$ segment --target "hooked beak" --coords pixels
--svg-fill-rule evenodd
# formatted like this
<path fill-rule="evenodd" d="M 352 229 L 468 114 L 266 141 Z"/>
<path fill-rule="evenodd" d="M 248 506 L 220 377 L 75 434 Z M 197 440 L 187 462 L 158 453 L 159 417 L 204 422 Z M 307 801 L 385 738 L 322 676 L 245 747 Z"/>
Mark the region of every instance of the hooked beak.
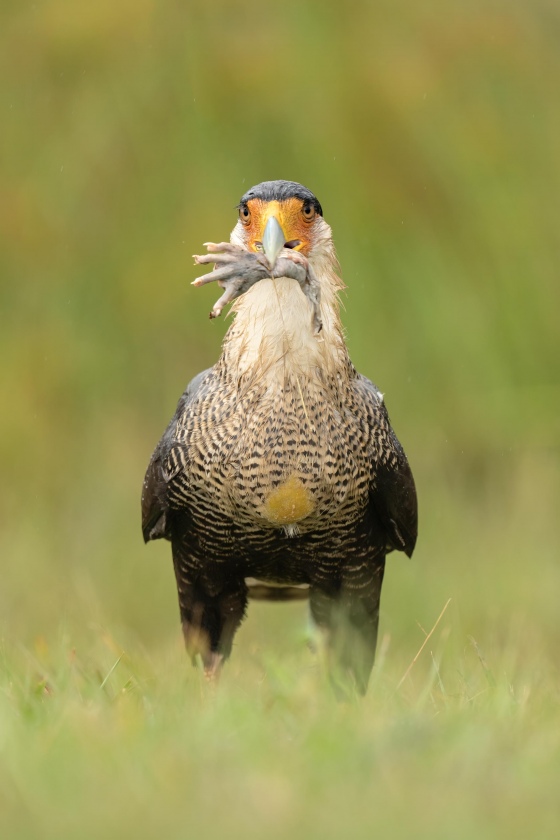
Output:
<path fill-rule="evenodd" d="M 262 238 L 262 249 L 268 260 L 272 270 L 279 254 L 284 247 L 286 240 L 284 232 L 278 220 L 275 216 L 270 216 L 267 222 Z"/>

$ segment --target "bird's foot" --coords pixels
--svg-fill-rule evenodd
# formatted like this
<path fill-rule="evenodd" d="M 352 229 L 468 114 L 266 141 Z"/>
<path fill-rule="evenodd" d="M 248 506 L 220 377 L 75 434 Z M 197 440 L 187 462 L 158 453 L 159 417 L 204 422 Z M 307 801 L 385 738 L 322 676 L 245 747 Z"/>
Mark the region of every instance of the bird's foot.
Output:
<path fill-rule="evenodd" d="M 191 284 L 197 287 L 216 281 L 225 291 L 210 311 L 210 318 L 218 317 L 226 304 L 231 302 L 244 293 L 260 280 L 268 277 L 273 278 L 289 277 L 296 280 L 313 307 L 313 316 L 314 330 L 317 335 L 322 330 L 322 321 L 320 311 L 320 285 L 312 268 L 305 256 L 289 247 L 284 247 L 277 258 L 273 269 L 264 253 L 252 253 L 232 243 L 205 243 L 208 253 L 203 255 L 194 255 L 195 265 L 215 264 L 214 270 L 194 280 Z"/>
<path fill-rule="evenodd" d="M 210 683 L 217 683 L 219 679 L 225 659 L 224 655 L 214 651 L 202 656 L 204 675 L 205 679 Z"/>

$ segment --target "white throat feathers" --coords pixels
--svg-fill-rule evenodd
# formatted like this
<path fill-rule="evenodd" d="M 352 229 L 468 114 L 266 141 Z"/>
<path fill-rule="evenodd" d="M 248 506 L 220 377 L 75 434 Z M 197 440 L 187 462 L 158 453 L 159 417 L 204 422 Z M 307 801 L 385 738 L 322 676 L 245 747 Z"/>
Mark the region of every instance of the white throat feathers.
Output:
<path fill-rule="evenodd" d="M 267 278 L 258 282 L 234 303 L 232 310 L 235 314 L 235 320 L 224 338 L 222 358 L 230 370 L 237 368 L 239 378 L 248 374 L 284 379 L 291 375 L 314 378 L 316 370 L 328 375 L 344 373 L 350 365 L 339 313 L 339 292 L 345 287 L 337 274 L 337 260 L 332 243 L 330 227 L 320 219 L 320 234 L 309 259 L 320 284 L 322 328 L 321 333 L 315 334 L 313 326 L 313 307 L 297 282 L 291 278 Z M 245 247 L 239 223 L 230 235 L 232 243 Z"/>

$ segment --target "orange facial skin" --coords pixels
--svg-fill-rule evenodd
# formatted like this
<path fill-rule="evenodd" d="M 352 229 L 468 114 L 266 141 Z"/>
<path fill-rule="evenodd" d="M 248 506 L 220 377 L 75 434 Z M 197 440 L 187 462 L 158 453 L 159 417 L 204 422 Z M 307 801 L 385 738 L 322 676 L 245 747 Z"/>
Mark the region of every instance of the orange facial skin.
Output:
<path fill-rule="evenodd" d="M 276 217 L 284 232 L 287 244 L 298 241 L 297 245 L 290 245 L 294 249 L 308 256 L 312 246 L 314 223 L 318 216 L 313 206 L 298 198 L 294 197 L 281 201 L 264 201 L 260 199 L 250 199 L 246 205 L 242 205 L 239 212 L 239 217 L 244 229 L 247 247 L 253 251 L 261 250 L 260 244 L 268 219 L 272 216 Z"/>

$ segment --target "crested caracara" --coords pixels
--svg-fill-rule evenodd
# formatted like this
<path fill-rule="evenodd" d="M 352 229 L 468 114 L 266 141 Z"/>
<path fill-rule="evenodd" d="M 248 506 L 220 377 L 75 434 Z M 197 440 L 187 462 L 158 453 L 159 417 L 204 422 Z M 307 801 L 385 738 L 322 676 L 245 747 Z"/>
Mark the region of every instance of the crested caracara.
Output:
<path fill-rule="evenodd" d="M 268 181 L 253 187 L 240 199 L 238 220 L 227 243 L 206 245 L 208 253 L 195 259 L 198 264 L 213 263 L 216 270 L 194 282 L 196 286 L 216 280 L 226 290 L 210 314 L 213 318 L 231 300 L 235 317 L 224 339 L 221 356 L 213 367 L 197 375 L 188 386 L 148 466 L 142 493 L 143 534 L 146 541 L 164 537 L 171 541 L 182 625 L 187 649 L 193 658 L 200 654 L 207 675 L 217 675 L 245 613 L 248 597 L 272 598 L 308 597 L 313 620 L 323 631 L 334 680 L 349 680 L 364 693 L 375 656 L 380 598 L 386 554 L 397 549 L 411 556 L 417 537 L 417 502 L 414 482 L 406 456 L 391 427 L 383 396 L 372 382 L 356 371 L 349 358 L 339 313 L 340 282 L 330 228 L 312 191 L 292 181 Z"/>

